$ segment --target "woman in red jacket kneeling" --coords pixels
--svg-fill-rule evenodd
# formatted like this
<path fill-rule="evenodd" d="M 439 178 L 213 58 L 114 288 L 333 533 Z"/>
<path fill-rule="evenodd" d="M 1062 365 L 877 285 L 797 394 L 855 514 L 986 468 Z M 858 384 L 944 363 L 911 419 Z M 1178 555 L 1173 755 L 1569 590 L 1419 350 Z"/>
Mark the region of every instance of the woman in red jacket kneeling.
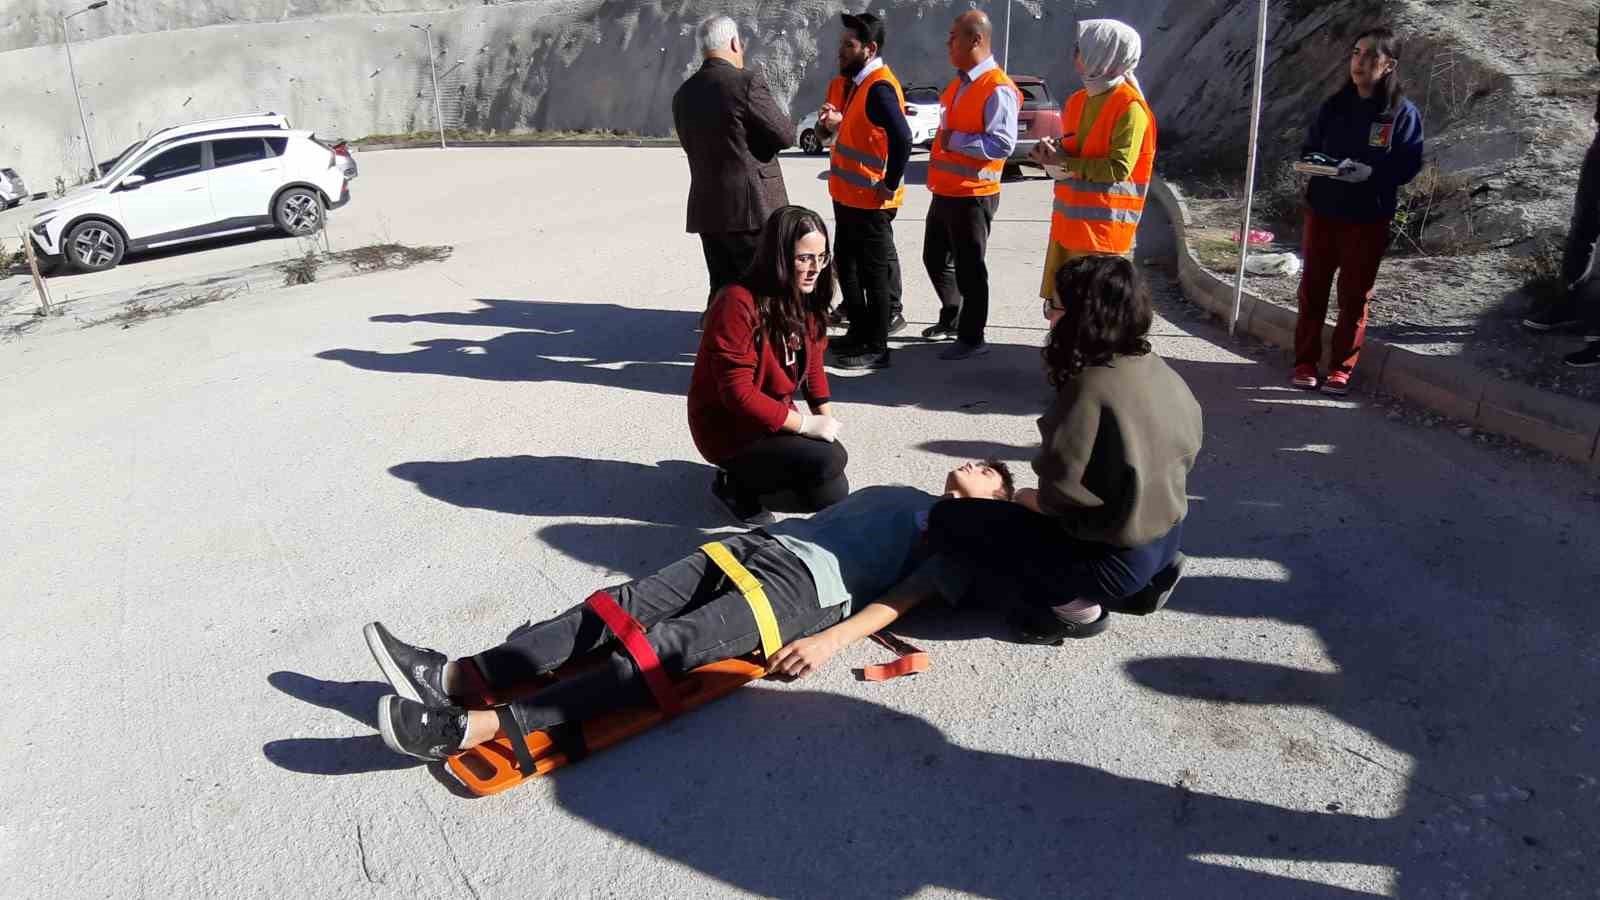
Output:
<path fill-rule="evenodd" d="M 708 310 L 688 396 L 688 419 L 693 440 L 706 460 L 719 468 L 712 492 L 742 523 L 760 525 L 773 521 L 761 497 L 790 490 L 811 510 L 819 510 L 844 498 L 850 490 L 844 473 L 849 456 L 836 438 L 841 424 L 832 415 L 828 382 L 823 366 L 827 341 L 826 316 L 835 288 L 826 224 L 816 212 L 797 206 L 784 206 L 771 214 L 760 237 L 755 258 L 743 278 L 719 292 Z M 804 397 L 809 411 L 797 409 L 792 399 L 797 392 Z"/>

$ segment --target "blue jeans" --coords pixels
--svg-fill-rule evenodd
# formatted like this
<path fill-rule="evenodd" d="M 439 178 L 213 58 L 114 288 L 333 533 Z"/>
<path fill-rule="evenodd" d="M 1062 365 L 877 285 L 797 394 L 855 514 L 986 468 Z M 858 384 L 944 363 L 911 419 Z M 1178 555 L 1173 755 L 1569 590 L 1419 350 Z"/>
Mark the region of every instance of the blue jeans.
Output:
<path fill-rule="evenodd" d="M 972 599 L 987 605 L 1055 606 L 1080 599 L 1103 603 L 1115 610 L 1117 601 L 1141 591 L 1161 569 L 1173 562 L 1180 548 L 1183 526 L 1181 521 L 1162 537 L 1141 547 L 1125 548 L 1079 540 L 1066 534 L 1055 519 L 1009 501 L 978 499 L 947 499 L 936 504 L 930 512 L 927 536 L 932 551 L 951 556 L 970 565 L 980 574 L 974 589 L 982 594 Z"/>

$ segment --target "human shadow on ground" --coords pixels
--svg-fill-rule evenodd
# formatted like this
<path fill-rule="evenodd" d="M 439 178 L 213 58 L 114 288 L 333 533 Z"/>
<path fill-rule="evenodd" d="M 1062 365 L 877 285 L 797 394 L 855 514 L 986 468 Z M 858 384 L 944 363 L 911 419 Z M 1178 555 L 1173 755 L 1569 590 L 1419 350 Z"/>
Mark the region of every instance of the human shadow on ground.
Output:
<path fill-rule="evenodd" d="M 1403 786 L 1404 807 L 1381 829 L 1393 848 L 1368 847 L 1354 861 L 1396 868 L 1399 895 L 1562 896 L 1593 880 L 1592 848 L 1600 838 L 1593 760 L 1600 757 L 1600 736 L 1585 726 L 1600 707 L 1594 646 L 1600 631 L 1600 556 L 1579 535 L 1575 518 L 1497 485 L 1493 461 L 1477 457 L 1469 470 L 1423 433 L 1407 433 L 1352 404 L 1285 405 L 1268 401 L 1294 396 L 1259 368 L 1168 359 L 1196 393 L 1206 414 L 1206 446 L 1191 477 L 1184 551 L 1199 562 L 1173 595 L 1171 610 L 1236 624 L 1241 638 L 1303 628 L 1321 643 L 1332 671 L 1313 671 L 1276 661 L 1166 652 L 1126 662 L 1127 675 L 1145 689 L 1209 706 L 1222 719 L 1230 707 L 1300 707 L 1333 717 L 1373 740 L 1311 733 L 1292 752 L 1315 766 L 1368 772 L 1371 783 Z M 1226 345 L 1218 327 L 1189 321 L 1195 336 Z M 1374 482 L 1368 474 L 1388 469 L 1408 473 Z M 1114 627 L 1131 632 L 1140 623 L 1120 619 Z M 1461 477 L 1468 470 L 1488 473 L 1487 481 Z"/>
<path fill-rule="evenodd" d="M 354 737 L 332 738 L 289 738 L 269 742 L 261 749 L 267 759 L 281 768 L 303 774 L 342 775 L 409 769 L 424 765 L 421 760 L 399 755 L 387 748 L 377 733 L 376 714 L 379 697 L 395 692 L 389 684 L 381 682 L 332 682 L 288 671 L 278 671 L 268 676 L 269 684 L 286 694 L 305 703 L 341 713 L 371 729 L 375 733 Z"/>
<path fill-rule="evenodd" d="M 507 382 L 565 382 L 686 397 L 699 340 L 698 312 L 626 307 L 615 304 L 481 298 L 476 309 L 416 315 L 381 315 L 372 321 L 397 324 L 420 323 L 502 330 L 489 338 L 436 337 L 416 341 L 411 350 L 391 353 L 343 348 L 324 351 L 316 356 L 368 371 L 445 376 Z M 937 358 L 941 345 L 916 341 L 896 342 L 893 367 L 864 374 L 829 372 L 833 398 L 839 402 L 979 413 L 1024 413 L 1036 410 L 1044 395 L 1035 346 L 991 343 L 991 354 L 954 366 Z"/>
<path fill-rule="evenodd" d="M 776 897 L 905 897 L 930 887 L 984 896 L 1198 896 L 1344 897 L 1364 894 L 1196 860 L 1199 854 L 1313 861 L 1349 860 L 1356 835 L 1394 828 L 1382 820 L 1301 812 L 1199 792 L 1188 787 L 1126 778 L 1078 764 L 981 751 L 956 745 L 925 720 L 869 702 L 832 694 L 764 686 L 745 690 L 682 721 L 645 735 L 554 776 L 555 797 L 564 809 L 648 851 L 688 865 L 741 891 Z M 739 812 L 753 807 L 758 827 L 738 827 Z"/>
<path fill-rule="evenodd" d="M 391 475 L 414 484 L 420 492 L 456 506 L 558 520 L 540 529 L 539 540 L 572 558 L 635 578 L 645 575 L 692 551 L 703 540 L 702 528 L 716 528 L 729 524 L 708 490 L 714 471 L 705 464 L 666 460 L 656 465 L 563 456 L 525 456 L 410 462 L 390 467 Z M 576 518 L 626 519 L 624 524 L 571 522 Z"/>

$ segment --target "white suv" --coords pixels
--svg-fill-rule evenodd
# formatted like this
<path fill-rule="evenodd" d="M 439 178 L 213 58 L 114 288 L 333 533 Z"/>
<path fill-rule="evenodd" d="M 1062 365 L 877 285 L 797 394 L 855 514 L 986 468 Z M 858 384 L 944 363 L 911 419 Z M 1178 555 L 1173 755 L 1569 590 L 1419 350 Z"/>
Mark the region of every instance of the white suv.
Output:
<path fill-rule="evenodd" d="M 306 131 L 291 131 L 277 126 L 229 127 L 214 122 L 200 130 L 174 129 L 156 133 L 118 156 L 114 168 L 99 181 L 71 192 L 34 216 L 30 234 L 39 252 L 51 263 L 61 258 L 82 271 L 99 271 L 115 267 L 127 252 L 155 249 L 202 239 L 276 229 L 296 237 L 320 230 L 326 211 L 349 202 L 348 178 L 338 153 Z"/>

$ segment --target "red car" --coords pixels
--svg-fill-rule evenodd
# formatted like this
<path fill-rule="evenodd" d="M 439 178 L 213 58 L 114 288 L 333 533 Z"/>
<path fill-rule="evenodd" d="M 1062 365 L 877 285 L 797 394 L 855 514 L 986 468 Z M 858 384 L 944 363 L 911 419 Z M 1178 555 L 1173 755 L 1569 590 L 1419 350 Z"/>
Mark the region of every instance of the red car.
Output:
<path fill-rule="evenodd" d="M 1022 103 L 1019 113 L 1018 140 L 1009 160 L 1014 163 L 1024 161 L 1041 138 L 1048 137 L 1059 139 L 1063 133 L 1060 103 L 1053 98 L 1044 80 L 1035 76 L 1011 75 L 1012 79 L 1022 94 Z"/>

